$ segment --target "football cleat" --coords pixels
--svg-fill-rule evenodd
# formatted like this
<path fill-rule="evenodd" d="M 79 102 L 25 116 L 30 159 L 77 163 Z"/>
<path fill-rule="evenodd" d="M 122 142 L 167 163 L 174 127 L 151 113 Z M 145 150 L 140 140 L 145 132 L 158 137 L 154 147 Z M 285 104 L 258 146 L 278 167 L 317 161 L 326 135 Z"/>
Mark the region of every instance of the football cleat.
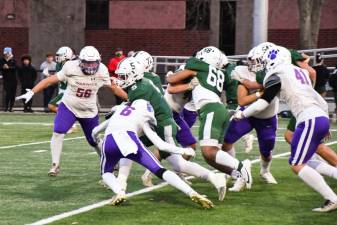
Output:
<path fill-rule="evenodd" d="M 270 172 L 265 172 L 267 173 L 260 173 L 260 175 L 264 181 L 268 184 L 277 184 L 277 181 L 276 180 Z"/>
<path fill-rule="evenodd" d="M 248 134 L 244 136 L 243 135 L 243 139 L 245 148 L 245 152 L 248 153 L 253 149 L 254 135 L 252 134 Z"/>
<path fill-rule="evenodd" d="M 251 173 L 251 161 L 247 159 L 242 162 L 243 164 L 243 166 L 240 172 L 241 172 L 242 177 L 245 181 L 246 183 L 246 187 L 247 189 L 251 189 L 253 181 L 253 179 Z"/>
<path fill-rule="evenodd" d="M 48 176 L 54 177 L 58 175 L 60 171 L 60 169 L 59 165 L 57 165 L 54 163 L 53 163 L 51 168 L 50 169 L 48 173 Z"/>
<path fill-rule="evenodd" d="M 114 206 L 120 205 L 121 204 L 126 201 L 126 196 L 123 192 L 123 194 L 116 194 L 116 195 L 112 197 L 111 202 L 110 204 Z"/>
<path fill-rule="evenodd" d="M 233 186 L 234 187 L 229 188 L 228 190 L 231 192 L 239 192 L 245 189 L 246 185 L 246 181 L 242 178 L 237 178 Z"/>
<path fill-rule="evenodd" d="M 214 204 L 208 199 L 204 196 L 201 195 L 195 192 L 191 194 L 190 195 L 190 199 L 194 202 L 200 205 L 204 208 L 206 209 L 210 209 L 214 207 Z"/>
<path fill-rule="evenodd" d="M 226 179 L 225 174 L 217 173 L 218 174 L 213 174 L 209 177 L 209 181 L 214 185 L 218 192 L 219 201 L 223 201 L 225 197 L 226 193 Z"/>
<path fill-rule="evenodd" d="M 311 211 L 318 212 L 330 212 L 336 210 L 337 210 L 337 202 L 334 202 L 336 203 L 329 201 L 331 200 L 326 200 L 326 201 L 323 206 L 318 208 L 315 208 Z"/>
<path fill-rule="evenodd" d="M 151 187 L 154 186 L 152 182 L 152 173 L 147 173 L 145 170 L 145 172 L 141 177 L 143 185 L 147 187 Z"/>

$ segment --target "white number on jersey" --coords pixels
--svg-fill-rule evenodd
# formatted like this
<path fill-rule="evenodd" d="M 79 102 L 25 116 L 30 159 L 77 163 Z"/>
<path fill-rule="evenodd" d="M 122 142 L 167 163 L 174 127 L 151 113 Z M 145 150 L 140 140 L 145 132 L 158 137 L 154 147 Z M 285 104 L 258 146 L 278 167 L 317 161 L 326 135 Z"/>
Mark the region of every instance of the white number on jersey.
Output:
<path fill-rule="evenodd" d="M 222 92 L 224 85 L 225 80 L 225 76 L 221 70 L 217 70 L 215 67 L 211 66 L 209 66 L 209 72 L 207 78 L 207 83 L 212 86 L 218 88 L 216 89 L 220 92 Z"/>

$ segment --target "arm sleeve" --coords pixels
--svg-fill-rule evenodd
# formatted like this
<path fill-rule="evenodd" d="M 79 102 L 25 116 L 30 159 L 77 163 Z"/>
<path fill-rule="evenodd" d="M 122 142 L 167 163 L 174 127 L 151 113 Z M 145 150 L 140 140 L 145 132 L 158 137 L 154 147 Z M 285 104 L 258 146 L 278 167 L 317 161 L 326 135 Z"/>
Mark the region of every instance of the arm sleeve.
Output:
<path fill-rule="evenodd" d="M 110 120 L 107 120 L 103 122 L 94 128 L 92 132 L 92 136 L 97 138 L 100 132 L 102 132 L 106 129 L 108 125 Z"/>
<path fill-rule="evenodd" d="M 178 154 L 183 154 L 183 149 L 174 145 L 168 143 L 164 141 L 151 129 L 149 124 L 148 123 L 144 123 L 143 127 L 143 131 L 153 144 L 161 150 L 169 153 Z"/>
<path fill-rule="evenodd" d="M 67 81 L 66 71 L 68 66 L 67 67 L 67 63 L 65 63 L 60 71 L 57 72 L 56 75 L 59 81 Z"/>

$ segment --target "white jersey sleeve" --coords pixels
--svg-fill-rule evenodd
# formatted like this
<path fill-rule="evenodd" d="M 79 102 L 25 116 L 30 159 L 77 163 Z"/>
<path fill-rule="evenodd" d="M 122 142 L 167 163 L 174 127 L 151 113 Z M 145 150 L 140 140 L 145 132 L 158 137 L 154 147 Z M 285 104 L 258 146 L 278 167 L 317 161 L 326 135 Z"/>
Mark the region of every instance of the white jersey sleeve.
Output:
<path fill-rule="evenodd" d="M 256 77 L 254 73 L 253 73 L 248 70 L 248 66 L 247 66 L 239 65 L 241 66 L 236 66 L 232 72 L 233 73 L 237 73 L 240 78 L 243 79 L 249 80 L 252 81 L 256 81 Z"/>
<path fill-rule="evenodd" d="M 69 61 L 65 63 L 60 71 L 57 72 L 56 75 L 59 81 L 65 81 L 66 83 L 67 79 L 67 76 L 68 72 L 67 72 L 69 65 L 71 66 L 72 65 L 68 63 L 70 62 Z"/>

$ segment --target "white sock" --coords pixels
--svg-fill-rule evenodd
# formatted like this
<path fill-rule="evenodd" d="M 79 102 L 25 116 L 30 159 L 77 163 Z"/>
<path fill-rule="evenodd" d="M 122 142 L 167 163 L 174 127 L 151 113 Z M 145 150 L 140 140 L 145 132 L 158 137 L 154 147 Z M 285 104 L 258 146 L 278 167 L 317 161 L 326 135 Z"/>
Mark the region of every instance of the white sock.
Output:
<path fill-rule="evenodd" d="M 317 160 L 311 160 L 309 161 L 308 161 L 307 165 L 314 169 L 319 173 L 322 175 L 329 177 L 330 177 L 337 180 L 337 168 L 330 165 L 324 162 Z"/>
<path fill-rule="evenodd" d="M 229 151 L 225 151 L 234 158 L 236 157 L 236 154 L 234 144 L 231 149 Z"/>
<path fill-rule="evenodd" d="M 268 161 L 264 161 L 261 157 L 260 162 L 261 169 L 260 172 L 262 174 L 270 172 L 270 168 L 272 160 L 271 159 L 268 163 Z"/>
<path fill-rule="evenodd" d="M 178 178 L 180 177 L 171 171 L 167 170 L 163 173 L 163 180 L 164 180 L 170 184 L 172 186 L 176 188 L 181 191 L 187 195 L 191 195 L 190 194 L 195 192 L 193 189 L 180 178 Z"/>
<path fill-rule="evenodd" d="M 203 179 L 208 180 L 209 173 L 211 173 L 211 171 L 207 169 L 196 163 L 189 161 L 185 160 L 181 155 L 176 154 L 172 154 L 172 155 L 166 158 L 166 159 L 171 165 L 174 171 L 185 173 L 189 175 L 192 175 Z"/>
<path fill-rule="evenodd" d="M 317 171 L 310 167 L 306 165 L 299 171 L 298 176 L 309 186 L 322 195 L 324 199 L 329 200 L 333 202 L 337 202 L 337 196 L 333 191 L 327 184 L 324 179 Z"/>
<path fill-rule="evenodd" d="M 123 159 L 120 159 L 119 164 L 118 176 L 117 178 L 120 183 L 121 187 L 124 192 L 126 192 L 127 186 L 127 180 L 130 173 L 132 167 L 133 161 L 125 158 L 121 158 Z"/>
<path fill-rule="evenodd" d="M 215 162 L 221 165 L 229 167 L 236 170 L 237 169 L 238 169 L 240 161 L 235 158 L 231 156 L 231 155 L 224 151 L 220 150 L 219 150 L 216 155 L 216 157 Z"/>
<path fill-rule="evenodd" d="M 125 194 L 122 189 L 119 182 L 115 176 L 114 177 L 113 173 L 105 173 L 102 175 L 103 181 L 104 181 L 106 185 L 108 185 L 111 190 L 117 194 Z"/>
<path fill-rule="evenodd" d="M 62 151 L 63 141 L 65 135 L 53 132 L 53 135 L 52 135 L 50 147 L 51 149 L 52 163 L 58 165 L 60 164 L 60 159 Z"/>
<path fill-rule="evenodd" d="M 93 147 L 96 152 L 97 153 L 99 157 L 101 157 L 102 151 L 102 147 L 103 149 L 102 144 L 103 146 L 103 142 L 101 139 L 98 144 L 97 142 L 97 146 Z"/>

